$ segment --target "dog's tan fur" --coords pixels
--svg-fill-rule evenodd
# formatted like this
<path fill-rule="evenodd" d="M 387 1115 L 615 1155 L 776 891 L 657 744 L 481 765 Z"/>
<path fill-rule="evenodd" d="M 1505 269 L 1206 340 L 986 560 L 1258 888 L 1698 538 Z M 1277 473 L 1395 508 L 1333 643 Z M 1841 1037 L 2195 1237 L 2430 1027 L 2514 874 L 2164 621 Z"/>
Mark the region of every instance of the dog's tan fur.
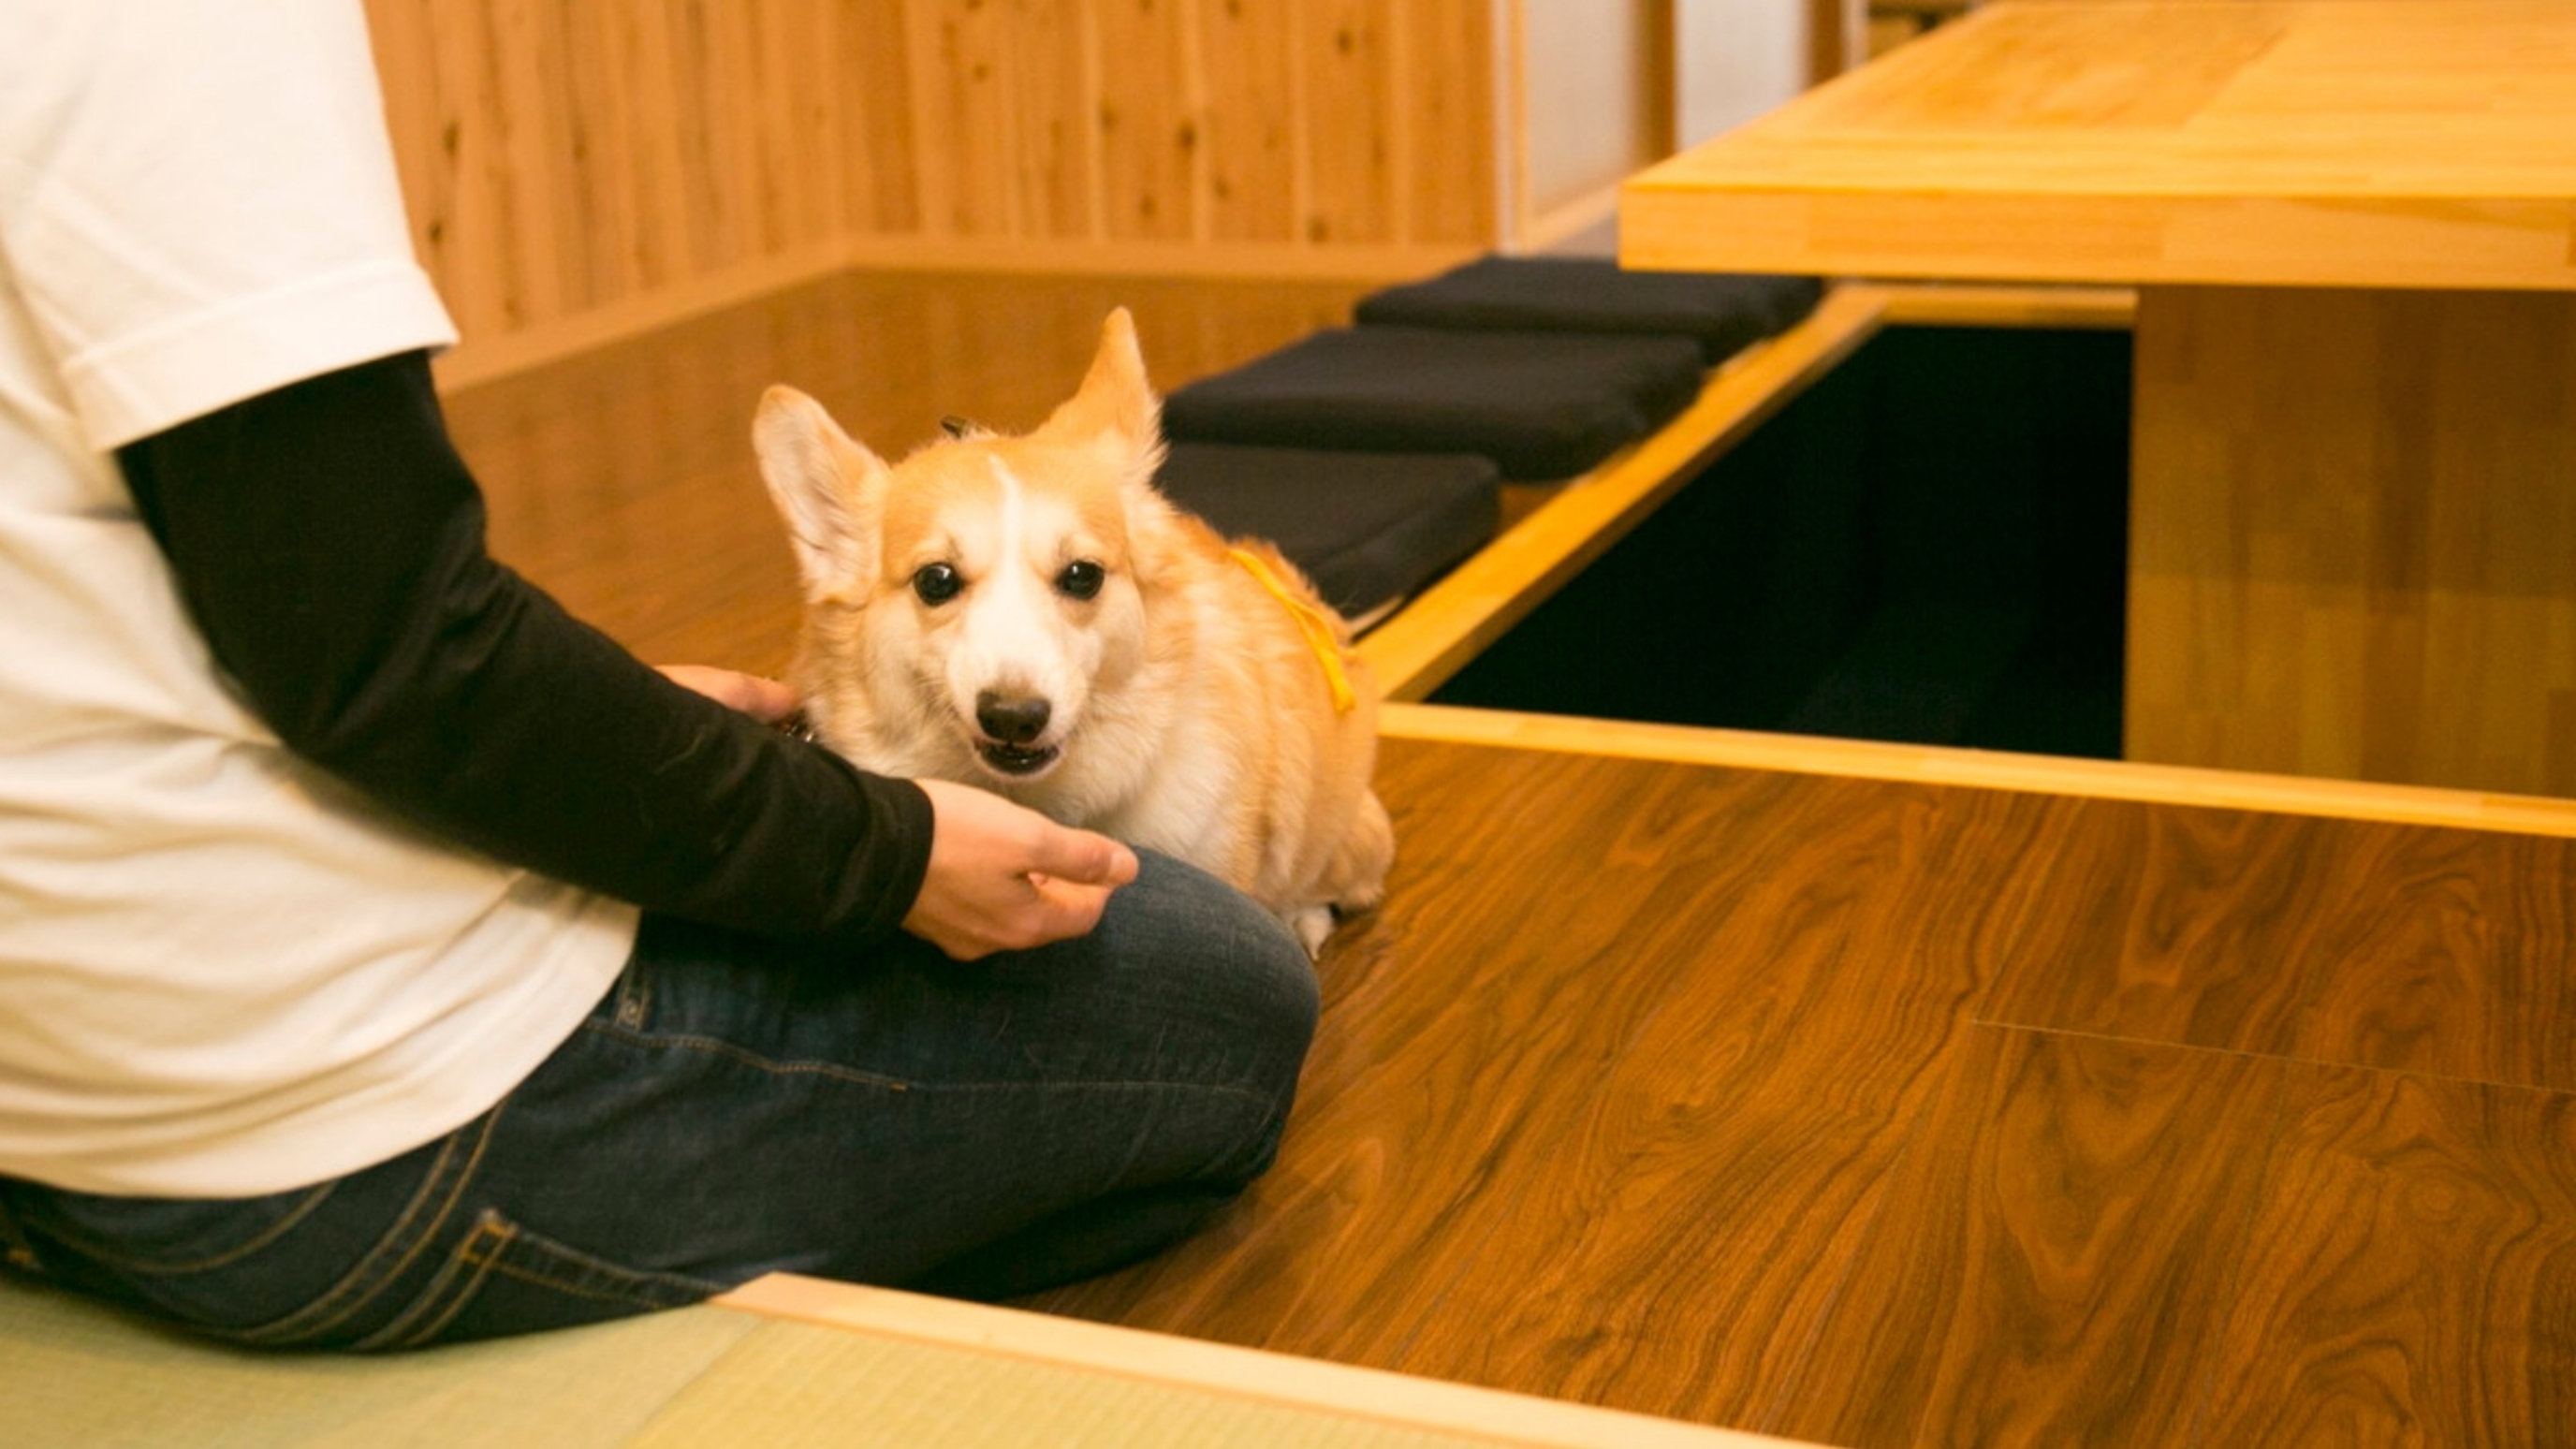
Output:
<path fill-rule="evenodd" d="M 1011 438 L 978 431 L 931 444 L 891 467 L 842 432 L 817 402 L 785 386 L 769 389 L 753 429 L 763 474 L 795 544 L 807 606 L 793 677 L 821 739 L 862 767 L 890 775 L 952 779 L 991 789 L 1060 820 L 1189 860 L 1247 892 L 1319 949 L 1335 914 L 1376 904 L 1393 854 L 1392 825 L 1371 788 L 1377 699 L 1363 662 L 1348 653 L 1348 628 L 1270 546 L 1244 541 L 1292 594 L 1326 621 L 1356 699 L 1337 710 L 1325 664 L 1296 617 L 1205 523 L 1171 506 L 1151 485 L 1161 454 L 1159 411 L 1127 312 L 1108 317 L 1098 352 L 1078 392 L 1032 433 Z M 979 704 L 1046 702 L 1044 731 L 1018 752 L 979 721 Z"/>

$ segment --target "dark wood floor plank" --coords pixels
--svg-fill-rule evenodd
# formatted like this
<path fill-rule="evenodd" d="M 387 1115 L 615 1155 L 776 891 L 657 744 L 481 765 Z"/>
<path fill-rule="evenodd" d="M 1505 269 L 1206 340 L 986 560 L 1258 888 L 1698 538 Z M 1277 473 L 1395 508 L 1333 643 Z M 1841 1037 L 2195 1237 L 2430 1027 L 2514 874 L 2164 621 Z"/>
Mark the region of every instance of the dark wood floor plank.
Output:
<path fill-rule="evenodd" d="M 2293 1052 L 2308 1059 L 2576 1092 L 2576 842 L 2445 830 L 2386 829 L 2354 835 L 2369 844 L 2367 873 L 2356 879 L 2306 955 L 2308 1009 Z"/>
<path fill-rule="evenodd" d="M 1761 854 L 1689 866 L 1699 843 L 1759 812 L 1763 778 L 1608 760 L 1389 744 L 1380 781 L 1402 840 L 1389 908 L 1336 941 L 1323 964 L 1329 1021 L 1309 1064 L 1289 1154 L 1225 1228 L 1128 1274 L 1048 1300 L 1046 1307 L 1272 1348 L 1397 1368 L 1494 1226 L 1477 1206 L 1541 1191 L 1570 1107 L 1589 1101 L 1655 1015 L 1695 986 L 1668 937 L 1677 919 L 1707 929 L 1687 900 L 1737 898 L 1757 888 Z M 1695 774 L 1716 782 L 1706 789 L 1677 788 Z"/>
<path fill-rule="evenodd" d="M 1991 1021 L 2517 1084 L 2576 1090 L 2576 972 L 2576 843 L 2550 838 L 2144 805 L 2104 805 L 2129 817 L 2120 828 L 2070 830 L 2055 846 L 2021 933 L 2004 944 L 1995 988 L 1980 1010 Z"/>
<path fill-rule="evenodd" d="M 1279 1171 L 1217 1233 L 1120 1277 L 1044 1300 L 1042 1306 L 1135 1324 L 1720 1423 L 1752 1424 L 1764 1417 L 1851 1256 L 1882 1209 L 1885 1184 L 1977 987 L 1975 943 L 1992 893 L 1959 887 L 1966 858 L 2028 856 L 2062 801 L 1394 742 L 1382 778 L 1405 844 L 1385 916 L 1348 944 L 1354 956 L 1329 955 L 1327 1025 Z M 1443 1077 L 1401 1075 L 1406 1060 Z"/>
<path fill-rule="evenodd" d="M 2212 1048 L 2287 1054 L 2297 1045 L 2306 987 L 2297 948 L 2345 907 L 2355 879 L 2338 857 L 2355 826 L 2250 813 L 2103 802 L 2097 808 L 2112 818 L 2052 841 L 2018 934 L 2001 944 L 1995 988 L 1979 1010 L 1986 1021 Z"/>
<path fill-rule="evenodd" d="M 2286 1133 L 2256 1194 L 2250 1249 L 2223 1334 L 2208 1444 L 2407 1445 L 2435 1449 L 2576 1444 L 2576 1096 L 2346 1068 L 2299 1068 L 2291 1081 Z"/>
<path fill-rule="evenodd" d="M 1882 1216 L 1771 1431 L 1850 1446 L 2177 1446 L 2189 1442 L 2211 1372 L 2211 1327 L 2221 1320 L 2251 1191 L 2278 1119 L 2284 1063 L 2250 1056 L 2061 1034 L 1979 1027 L 1952 1057 L 1953 1077 L 1887 1190 L 1903 1210 Z"/>
<path fill-rule="evenodd" d="M 1604 891 L 1577 911 L 1556 911 L 1529 883 L 1562 875 L 1568 861 L 1597 858 L 1599 817 L 1581 807 L 1596 791 L 1616 796 L 1626 775 L 1615 762 L 1476 751 L 1413 753 L 1390 749 L 1385 790 L 1403 842 L 1391 891 L 1409 903 L 1344 929 L 1322 962 L 1329 1020 L 1305 1072 L 1289 1153 L 1217 1229 L 1133 1270 L 1039 1301 L 1058 1311 L 1376 1366 L 1392 1366 L 1455 1264 L 1435 1253 L 1455 1236 L 1463 1203 L 1503 1187 L 1496 1164 L 1517 1159 L 1533 1125 L 1527 1102 L 1616 1053 L 1621 1040 L 1669 989 L 1647 959 L 1616 950 L 1622 931 L 1650 894 L 1646 885 Z M 1464 828 L 1437 829 L 1438 802 L 1472 777 L 1479 815 Z"/>
<path fill-rule="evenodd" d="M 1995 891 L 1959 888 L 1950 866 L 1963 854 L 2011 860 L 2044 833 L 2054 802 L 1962 792 L 1874 791 L 1842 780 L 1760 790 L 1764 811 L 1663 866 L 1686 882 L 1711 875 L 1716 860 L 1750 862 L 1747 886 L 1699 896 L 1670 891 L 1630 939 L 1683 988 L 1582 1088 L 1532 1105 L 1564 1123 L 1546 1151 L 1514 1164 L 1521 1180 L 1475 1205 L 1490 1225 L 1402 1366 L 1490 1383 L 1550 1383 L 1562 1395 L 1744 1428 L 1762 1425 L 1850 1262 L 1887 1211 L 1889 1175 L 1930 1098 L 1979 982 L 1976 950 Z M 1666 795 L 1694 788 L 1687 776 L 1655 788 Z"/>

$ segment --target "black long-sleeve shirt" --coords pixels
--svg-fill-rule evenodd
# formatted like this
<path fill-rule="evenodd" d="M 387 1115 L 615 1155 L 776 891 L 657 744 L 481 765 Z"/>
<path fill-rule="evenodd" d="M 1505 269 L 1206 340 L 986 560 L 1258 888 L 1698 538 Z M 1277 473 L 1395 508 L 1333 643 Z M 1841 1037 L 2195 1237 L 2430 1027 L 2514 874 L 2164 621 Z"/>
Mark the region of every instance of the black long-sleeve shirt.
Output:
<path fill-rule="evenodd" d="M 897 928 L 926 872 L 933 819 L 917 785 L 875 777 L 668 680 L 487 555 L 482 496 L 447 436 L 424 353 L 410 353 L 334 372 L 232 406 L 120 449 L 118 459 L 219 665 L 287 746 L 404 816 L 492 856 L 665 913 L 772 936 L 866 942 Z"/>

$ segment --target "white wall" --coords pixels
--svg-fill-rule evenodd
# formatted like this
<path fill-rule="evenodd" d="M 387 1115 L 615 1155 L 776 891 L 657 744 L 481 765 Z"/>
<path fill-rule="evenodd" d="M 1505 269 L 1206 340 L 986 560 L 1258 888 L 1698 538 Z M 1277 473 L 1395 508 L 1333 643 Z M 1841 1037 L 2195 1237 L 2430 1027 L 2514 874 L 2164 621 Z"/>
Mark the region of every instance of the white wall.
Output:
<path fill-rule="evenodd" d="M 1655 53 L 1657 9 L 1671 6 L 1675 41 L 1669 131 L 1686 148 L 1776 107 L 1804 89 L 1808 70 L 1808 0 L 1495 0 L 1499 16 L 1497 74 L 1505 113 L 1499 118 L 1506 169 L 1501 203 L 1503 235 L 1514 245 L 1605 249 L 1615 186 L 1656 159 L 1667 121 L 1648 112 L 1665 89 L 1655 69 L 1666 61 Z"/>
<path fill-rule="evenodd" d="M 1645 113 L 1649 32 L 1645 10 L 1655 0 L 1521 0 L 1523 65 L 1527 114 L 1527 212 L 1541 216 L 1612 186 L 1636 169 L 1648 148 L 1649 120 Z"/>
<path fill-rule="evenodd" d="M 1809 45 L 1807 0 L 1676 0 L 1678 140 L 1686 148 L 1782 105 L 1806 87 Z"/>

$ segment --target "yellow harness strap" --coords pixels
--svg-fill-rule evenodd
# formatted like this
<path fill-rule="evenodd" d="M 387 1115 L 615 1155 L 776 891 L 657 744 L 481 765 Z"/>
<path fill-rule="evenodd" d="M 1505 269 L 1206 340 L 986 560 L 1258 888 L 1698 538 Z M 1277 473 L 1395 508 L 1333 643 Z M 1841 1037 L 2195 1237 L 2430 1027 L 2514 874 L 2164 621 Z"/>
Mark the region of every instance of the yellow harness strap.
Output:
<path fill-rule="evenodd" d="M 1347 713 L 1355 707 L 1356 699 L 1331 621 L 1315 606 L 1293 595 L 1260 556 L 1241 548 L 1229 549 L 1230 556 L 1247 570 L 1267 591 L 1285 605 L 1299 626 L 1326 675 L 1337 712 Z"/>

